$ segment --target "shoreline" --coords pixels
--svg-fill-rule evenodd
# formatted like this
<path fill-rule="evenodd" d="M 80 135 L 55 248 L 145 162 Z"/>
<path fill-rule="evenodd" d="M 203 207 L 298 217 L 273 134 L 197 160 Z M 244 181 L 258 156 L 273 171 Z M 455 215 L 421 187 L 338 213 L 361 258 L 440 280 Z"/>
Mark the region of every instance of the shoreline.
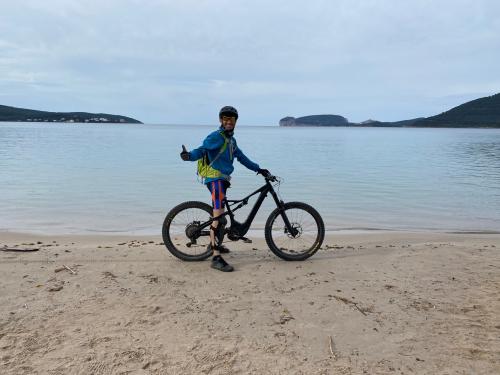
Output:
<path fill-rule="evenodd" d="M 434 235 L 438 234 L 447 235 L 500 235 L 500 231 L 490 230 L 461 230 L 451 229 L 447 230 L 439 229 L 434 230 L 426 229 L 397 229 L 375 228 L 346 228 L 342 229 L 332 230 L 325 229 L 325 239 L 329 237 L 334 236 L 381 234 L 430 234 Z M 94 237 L 99 238 L 127 238 L 134 237 L 147 239 L 153 237 L 161 237 L 160 231 L 157 233 L 136 233 L 128 231 L 124 232 L 108 231 L 92 231 L 75 233 L 36 231 L 20 231 L 0 230 L 0 241 L 2 238 L 20 238 L 24 237 L 31 238 L 39 237 L 44 238 L 50 237 L 63 238 L 90 238 Z M 251 229 L 246 235 L 251 238 L 264 239 L 264 229 Z M 231 243 L 236 243 L 226 239 L 225 241 Z"/>
<path fill-rule="evenodd" d="M 41 250 L 29 253 L 0 251 L 0 346 L 2 350 L 0 369 L 3 374 L 70 373 L 205 373 L 218 374 L 249 373 L 340 374 L 359 373 L 381 374 L 394 373 L 438 374 L 472 372 L 479 374 L 500 373 L 499 311 L 500 269 L 500 235 L 398 232 L 327 235 L 322 250 L 304 262 L 284 262 L 271 253 L 263 239 L 255 238 L 252 244 L 230 242 L 231 253 L 224 257 L 235 267 L 235 273 L 225 274 L 211 269 L 208 262 L 183 262 L 170 255 L 162 244 L 161 236 L 48 236 L 0 233 L 0 244 L 27 246 L 35 243 Z"/>

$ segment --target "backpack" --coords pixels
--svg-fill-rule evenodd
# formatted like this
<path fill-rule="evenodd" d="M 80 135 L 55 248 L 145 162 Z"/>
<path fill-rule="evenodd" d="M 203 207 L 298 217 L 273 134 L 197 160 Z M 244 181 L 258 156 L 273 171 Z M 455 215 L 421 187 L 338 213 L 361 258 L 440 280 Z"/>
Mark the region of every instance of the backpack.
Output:
<path fill-rule="evenodd" d="M 224 153 L 229 143 L 229 139 L 224 135 L 223 130 L 218 133 L 224 138 L 224 142 L 215 158 L 211 162 L 209 161 L 208 152 L 205 152 L 202 158 L 198 160 L 197 167 L 197 174 L 201 183 L 205 184 L 205 178 L 223 178 L 229 181 L 230 180 L 230 176 L 224 174 L 216 169 L 212 167 L 213 163 Z"/>

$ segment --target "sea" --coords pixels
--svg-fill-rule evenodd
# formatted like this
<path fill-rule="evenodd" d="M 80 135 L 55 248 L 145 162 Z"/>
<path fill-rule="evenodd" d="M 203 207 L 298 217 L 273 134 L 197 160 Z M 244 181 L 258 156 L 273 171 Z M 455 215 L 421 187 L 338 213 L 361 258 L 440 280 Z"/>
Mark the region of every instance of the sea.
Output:
<path fill-rule="evenodd" d="M 275 187 L 283 201 L 300 201 L 310 204 L 321 213 L 327 230 L 332 232 L 389 230 L 404 231 L 500 232 L 500 129 L 450 129 L 252 126 L 238 125 L 235 134 L 239 147 L 251 159 L 281 179 Z M 33 123 L 0 123 L 0 231 L 52 234 L 160 234 L 163 221 L 169 210 L 183 201 L 198 200 L 209 203 L 211 198 L 206 187 L 197 180 L 195 162 L 185 162 L 180 159 L 181 144 L 190 150 L 201 145 L 204 138 L 219 126 L 185 125 Z M 235 161 L 235 169 L 228 194 L 229 199 L 243 198 L 262 186 L 264 179 Z M 252 228 L 252 233 L 262 236 L 265 219 L 276 206 L 270 195 L 261 208 Z M 244 221 L 254 201 L 254 196 L 247 206 L 236 212 L 237 221 Z"/>

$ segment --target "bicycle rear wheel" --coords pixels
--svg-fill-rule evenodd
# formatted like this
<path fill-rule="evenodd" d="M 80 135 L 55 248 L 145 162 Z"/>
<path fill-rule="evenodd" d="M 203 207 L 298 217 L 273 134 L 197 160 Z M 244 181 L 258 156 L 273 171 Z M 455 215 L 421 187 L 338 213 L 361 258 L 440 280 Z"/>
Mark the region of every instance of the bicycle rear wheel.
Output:
<path fill-rule="evenodd" d="M 311 256 L 321 247 L 325 234 L 324 224 L 320 215 L 313 207 L 301 202 L 289 202 L 284 205 L 286 215 L 292 227 L 298 231 L 298 234 L 294 237 L 287 229 L 279 209 L 275 209 L 268 218 L 265 227 L 265 239 L 270 249 L 274 254 L 283 259 L 289 261 L 299 261 L 307 259 Z"/>
<path fill-rule="evenodd" d="M 207 259 L 213 252 L 207 248 L 210 242 L 210 236 L 209 227 L 200 230 L 199 225 L 210 220 L 212 213 L 212 207 L 206 203 L 195 201 L 189 201 L 180 204 L 172 209 L 167 215 L 162 226 L 162 234 L 164 243 L 169 252 L 178 258 L 187 261 L 199 261 Z"/>

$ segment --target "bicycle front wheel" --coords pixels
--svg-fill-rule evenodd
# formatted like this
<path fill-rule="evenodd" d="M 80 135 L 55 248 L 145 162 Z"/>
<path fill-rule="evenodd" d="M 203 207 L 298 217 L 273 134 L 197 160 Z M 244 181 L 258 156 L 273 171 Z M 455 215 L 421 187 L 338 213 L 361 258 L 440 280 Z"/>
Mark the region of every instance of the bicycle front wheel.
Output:
<path fill-rule="evenodd" d="M 211 255 L 212 250 L 207 248 L 210 242 L 210 236 L 209 227 L 205 228 L 201 228 L 201 224 L 211 220 L 212 210 L 211 206 L 205 203 L 196 201 L 189 201 L 178 205 L 171 210 L 167 215 L 163 223 L 162 232 L 164 243 L 168 250 L 175 256 L 180 259 L 187 261 L 199 261 L 207 259 Z"/>
<path fill-rule="evenodd" d="M 325 234 L 324 224 L 320 215 L 313 207 L 301 202 L 289 202 L 284 205 L 285 210 L 282 214 L 279 209 L 275 209 L 268 218 L 265 227 L 265 239 L 270 249 L 274 254 L 283 259 L 289 261 L 299 261 L 307 259 L 315 253 L 321 246 L 323 242 Z M 283 213 L 287 218 L 291 225 L 297 232 L 294 237 L 288 230 L 283 219 Z"/>

